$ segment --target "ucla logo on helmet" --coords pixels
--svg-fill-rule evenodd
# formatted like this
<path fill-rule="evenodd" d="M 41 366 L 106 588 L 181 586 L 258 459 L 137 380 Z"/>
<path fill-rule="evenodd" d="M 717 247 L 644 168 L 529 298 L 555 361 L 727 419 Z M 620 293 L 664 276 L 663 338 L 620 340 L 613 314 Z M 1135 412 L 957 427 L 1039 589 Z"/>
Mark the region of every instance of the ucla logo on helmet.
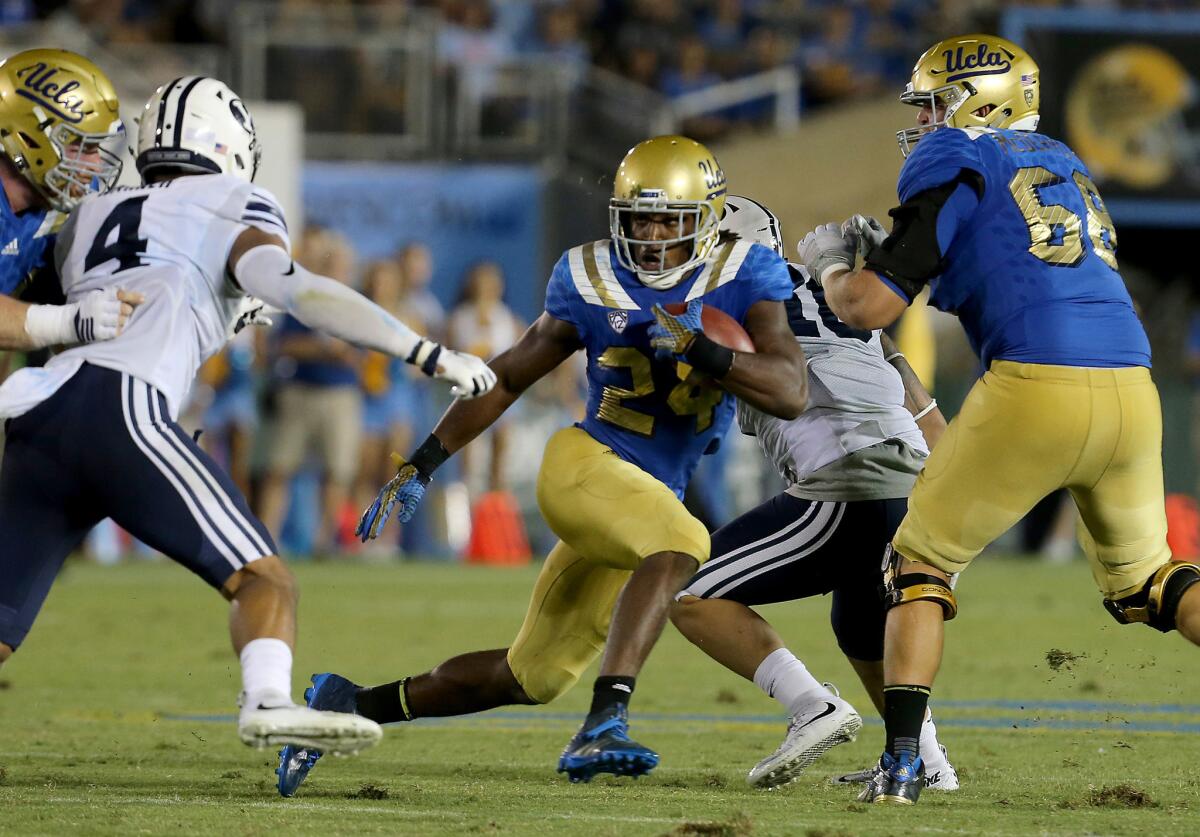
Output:
<path fill-rule="evenodd" d="M 623 333 L 628 325 L 628 315 L 626 311 L 622 310 L 611 310 L 607 312 L 608 320 L 611 327 L 617 334 Z"/>
<path fill-rule="evenodd" d="M 711 200 L 725 193 L 727 183 L 725 174 L 715 160 L 701 160 L 698 165 L 704 177 L 708 192 L 706 199 Z"/>
<path fill-rule="evenodd" d="M 947 74 L 946 82 L 952 82 L 982 75 L 1002 74 L 1011 69 L 1012 61 L 1016 58 L 1015 54 L 1001 47 L 994 51 L 989 50 L 986 44 L 981 43 L 974 50 L 961 46 L 956 49 L 945 50 L 942 54 L 945 59 L 945 70 L 931 69 L 930 74 L 935 76 Z"/>
<path fill-rule="evenodd" d="M 82 96 L 75 92 L 81 87 L 80 82 L 73 80 L 63 83 L 56 77 L 59 71 L 43 62 L 38 62 L 17 70 L 16 76 L 22 80 L 24 87 L 15 91 L 21 96 L 45 107 L 61 119 L 74 124 L 80 123 L 85 117 L 85 104 Z"/>

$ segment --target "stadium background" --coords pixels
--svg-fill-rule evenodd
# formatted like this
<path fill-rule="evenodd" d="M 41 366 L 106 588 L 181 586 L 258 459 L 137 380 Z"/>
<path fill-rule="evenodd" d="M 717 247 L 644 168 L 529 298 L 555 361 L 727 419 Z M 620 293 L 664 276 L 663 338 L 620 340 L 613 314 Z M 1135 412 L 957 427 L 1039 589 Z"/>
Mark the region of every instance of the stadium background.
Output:
<path fill-rule="evenodd" d="M 1196 303 L 1194 231 L 1200 226 L 1200 125 L 1195 83 L 1200 76 L 1200 17 L 1187 2 L 1040 3 L 1019 9 L 1000 2 L 737 0 L 442 0 L 438 2 L 234 2 L 230 0 L 99 0 L 72 2 L 0 2 L 4 51 L 51 44 L 90 55 L 115 80 L 132 137 L 139 108 L 156 86 L 182 74 L 221 76 L 250 103 L 265 151 L 260 179 L 288 210 L 294 247 L 307 265 L 370 292 L 409 323 L 464 350 L 493 353 L 539 313 L 549 267 L 566 246 L 607 235 L 606 204 L 613 171 L 627 147 L 652 134 L 682 131 L 713 146 L 734 192 L 752 196 L 781 215 L 789 247 L 814 225 L 861 211 L 885 217 L 902 160 L 893 137 L 914 115 L 895 100 L 920 49 L 943 36 L 995 30 L 1027 46 L 1042 67 L 1044 129 L 1079 148 L 1107 199 L 1120 235 L 1119 259 L 1151 336 L 1165 415 L 1167 491 L 1194 495 L 1200 446 L 1192 402 L 1200 393 L 1200 323 Z M 447 402 L 441 388 L 331 339 L 314 337 L 292 322 L 251 331 L 201 372 L 186 422 L 230 466 L 291 557 L 458 558 L 468 548 L 472 517 L 502 530 L 506 504 L 478 503 L 492 489 L 512 493 L 538 557 L 551 542 L 533 504 L 532 485 L 544 440 L 581 410 L 581 365 L 570 365 L 524 397 L 513 414 L 442 477 L 419 518 L 371 553 L 360 553 L 348 530 L 387 472 L 386 452 L 424 437 Z M 950 417 L 979 370 L 955 321 L 943 315 L 920 310 L 900 326 L 899 337 Z M 777 488 L 753 442 L 734 436 L 722 456 L 706 460 L 687 501 L 707 522 L 717 526 Z M 1051 502 L 1002 546 L 1067 559 L 1074 553 L 1070 513 Z M 87 545 L 91 557 L 110 562 L 139 547 L 103 526 Z M 307 432 L 313 444 L 280 444 Z"/>

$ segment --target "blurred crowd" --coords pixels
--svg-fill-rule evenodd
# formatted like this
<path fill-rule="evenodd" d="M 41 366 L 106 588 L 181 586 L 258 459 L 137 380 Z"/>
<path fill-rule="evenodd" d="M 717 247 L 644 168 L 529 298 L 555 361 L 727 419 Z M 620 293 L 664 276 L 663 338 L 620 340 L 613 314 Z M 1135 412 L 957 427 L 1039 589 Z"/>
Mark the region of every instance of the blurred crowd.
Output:
<path fill-rule="evenodd" d="M 199 443 L 227 469 L 287 553 L 325 555 L 353 553 L 362 548 L 352 534 L 359 515 L 395 471 L 390 453 L 406 453 L 429 432 L 449 400 L 446 388 L 399 359 L 364 350 L 312 330 L 290 316 L 282 316 L 270 327 L 244 327 L 226 349 L 203 365 L 180 423 L 201 433 Z M 437 273 L 429 249 L 419 242 L 406 243 L 390 258 L 360 264 L 350 243 L 335 230 L 309 225 L 294 246 L 297 259 L 312 270 L 353 286 L 412 328 L 457 349 L 489 358 L 512 345 L 526 326 L 504 302 L 505 285 L 502 267 L 488 260 L 474 264 L 459 280 L 457 301 L 447 311 L 429 288 Z M 451 484 L 466 509 L 487 492 L 523 490 L 532 477 L 529 468 L 510 468 L 517 408 L 449 464 L 434 493 Z M 423 556 L 450 555 L 462 537 L 447 531 L 444 500 L 421 506 L 425 518 L 407 527 L 390 527 L 388 535 L 371 545 L 377 555 L 389 557 L 406 551 Z M 583 413 L 580 368 L 567 363 L 559 377 L 529 395 L 541 422 L 565 425 Z M 542 436 L 517 443 L 540 446 Z M 439 284 L 452 284 L 457 277 L 438 277 Z"/>
<path fill-rule="evenodd" d="M 1001 13 L 1014 5 L 999 0 L 503 0 L 277 0 L 275 21 L 309 21 L 314 11 L 365 30 L 391 25 L 403 27 L 414 8 L 439 19 L 435 48 L 440 66 L 456 69 L 456 83 L 474 94 L 485 95 L 514 59 L 552 60 L 557 73 L 577 81 L 591 65 L 603 67 L 666 97 L 679 97 L 730 80 L 783 66 L 800 70 L 803 106 L 815 107 L 897 89 L 911 69 L 918 47 L 951 34 L 996 29 Z M 61 14 L 73 16 L 101 40 L 114 43 L 149 41 L 230 45 L 236 40 L 233 0 L 6 0 L 0 3 L 0 22 L 10 23 Z M 364 132 L 403 132 L 404 62 L 397 56 L 336 54 L 324 48 L 318 62 L 328 83 L 313 82 L 313 99 L 345 92 L 340 80 L 369 74 L 371 83 L 354 85 L 368 100 L 357 111 Z M 723 110 L 687 126 L 690 133 L 705 140 L 734 125 L 764 123 L 774 113 L 770 96 Z M 1039 7 L 1193 9 L 1194 0 L 1044 0 L 1023 5 Z M 315 58 L 312 46 L 298 46 L 292 59 L 308 67 Z M 321 107 L 306 107 L 314 129 L 320 130 Z M 344 116 L 334 129 L 347 130 Z M 293 97 L 308 101 L 299 87 Z"/>

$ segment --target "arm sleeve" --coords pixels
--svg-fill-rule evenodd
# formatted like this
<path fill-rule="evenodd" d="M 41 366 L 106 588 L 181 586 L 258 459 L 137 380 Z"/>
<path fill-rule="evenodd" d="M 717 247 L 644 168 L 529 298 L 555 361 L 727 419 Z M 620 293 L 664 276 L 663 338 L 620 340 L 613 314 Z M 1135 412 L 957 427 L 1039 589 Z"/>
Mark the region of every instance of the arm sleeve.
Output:
<path fill-rule="evenodd" d="M 293 261 L 283 249 L 275 245 L 261 245 L 246 252 L 234 267 L 234 278 L 243 291 L 291 314 L 304 325 L 362 347 L 386 353 L 420 366 L 436 353 L 437 344 L 422 338 L 390 314 L 355 291 L 335 280 L 312 273 Z"/>
<path fill-rule="evenodd" d="M 866 254 L 865 266 L 876 273 L 890 289 L 910 304 L 926 284 L 936 278 L 944 269 L 944 256 L 958 232 L 971 218 L 980 201 L 978 177 L 974 172 L 959 170 L 951 181 L 920 192 L 889 212 L 893 220 L 892 232 L 884 241 Z"/>

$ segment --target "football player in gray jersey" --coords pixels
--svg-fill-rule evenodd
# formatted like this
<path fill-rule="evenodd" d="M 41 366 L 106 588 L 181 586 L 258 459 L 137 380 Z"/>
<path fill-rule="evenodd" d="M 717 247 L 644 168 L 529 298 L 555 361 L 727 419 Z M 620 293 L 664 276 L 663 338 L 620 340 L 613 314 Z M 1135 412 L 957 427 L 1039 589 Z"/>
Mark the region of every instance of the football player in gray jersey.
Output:
<path fill-rule="evenodd" d="M 883 553 L 906 510 L 908 496 L 930 448 L 946 425 L 936 403 L 885 334 L 848 327 L 828 310 L 820 285 L 799 265 L 790 265 L 796 291 L 787 305 L 790 324 L 808 359 L 810 399 L 804 414 L 792 420 L 776 419 L 739 402 L 738 417 L 742 432 L 754 436 L 787 485 L 786 490 L 718 530 L 712 537 L 712 558 L 677 596 L 671 619 L 683 635 L 724 666 L 750 680 L 783 705 L 790 718 L 785 742 L 749 772 L 749 784 L 770 789 L 793 780 L 829 748 L 854 739 L 862 724 L 860 715 L 827 684 L 819 683 L 752 606 L 832 593 L 831 622 L 836 638 L 878 710 L 882 711 L 884 609 L 880 594 Z M 784 252 L 778 218 L 751 198 L 729 196 L 722 229 Z M 937 739 L 932 717 L 927 715 L 920 742 L 929 788 L 956 790 L 959 780 Z M 838 778 L 848 782 L 870 780 L 873 769 Z"/>

